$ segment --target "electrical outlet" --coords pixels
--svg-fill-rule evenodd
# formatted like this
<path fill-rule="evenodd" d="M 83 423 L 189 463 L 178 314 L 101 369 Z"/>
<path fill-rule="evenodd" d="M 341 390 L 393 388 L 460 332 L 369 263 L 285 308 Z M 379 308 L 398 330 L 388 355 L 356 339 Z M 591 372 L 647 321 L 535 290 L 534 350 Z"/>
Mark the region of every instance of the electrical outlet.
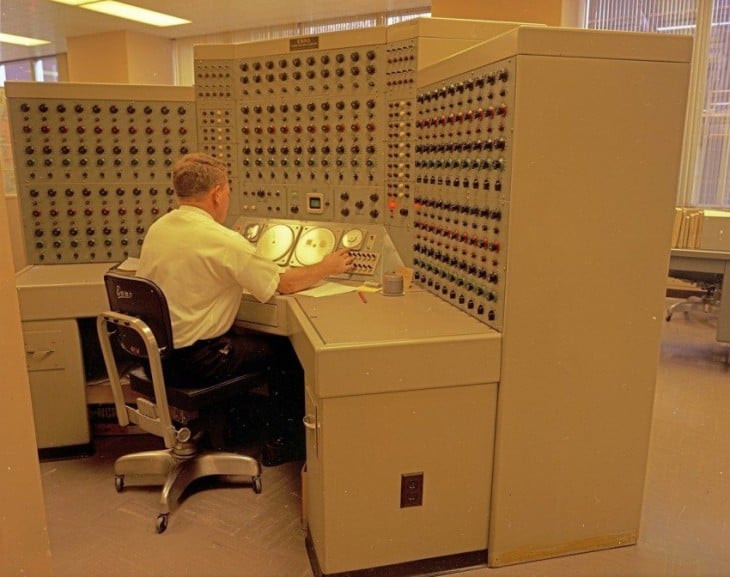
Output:
<path fill-rule="evenodd" d="M 423 493 L 424 475 L 423 472 L 416 473 L 401 474 L 401 493 L 400 508 L 416 506 L 421 506 L 423 502 Z"/>

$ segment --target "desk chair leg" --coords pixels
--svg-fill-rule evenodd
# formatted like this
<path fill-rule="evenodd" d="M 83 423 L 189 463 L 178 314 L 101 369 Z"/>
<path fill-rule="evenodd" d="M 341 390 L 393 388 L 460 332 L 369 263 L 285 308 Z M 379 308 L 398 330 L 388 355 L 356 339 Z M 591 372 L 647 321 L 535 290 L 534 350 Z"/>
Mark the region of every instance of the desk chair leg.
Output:
<path fill-rule="evenodd" d="M 153 476 L 167 476 L 175 464 L 176 460 L 172 453 L 169 449 L 158 450 L 141 452 L 122 456 L 115 461 L 114 469 L 115 471 L 117 490 L 119 493 L 124 487 L 124 478 L 126 475 Z"/>
<path fill-rule="evenodd" d="M 262 490 L 262 467 L 256 459 L 241 454 L 220 452 L 200 453 L 190 456 L 178 456 L 171 450 L 159 450 L 121 456 L 115 463 L 116 487 L 118 492 L 124 489 L 124 475 L 153 475 L 165 477 L 156 525 L 157 532 L 162 533 L 167 527 L 172 504 L 177 502 L 184 491 L 194 481 L 202 477 L 215 475 L 235 478 L 246 477 L 251 479 L 255 493 L 259 494 Z"/>

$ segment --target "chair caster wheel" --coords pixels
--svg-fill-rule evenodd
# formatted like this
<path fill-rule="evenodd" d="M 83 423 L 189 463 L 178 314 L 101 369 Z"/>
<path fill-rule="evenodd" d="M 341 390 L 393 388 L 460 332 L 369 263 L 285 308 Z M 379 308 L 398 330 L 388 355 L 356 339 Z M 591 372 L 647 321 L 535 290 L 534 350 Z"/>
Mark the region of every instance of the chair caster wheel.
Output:
<path fill-rule="evenodd" d="M 117 492 L 122 492 L 124 488 L 124 475 L 116 475 L 115 478 L 115 487 Z"/>
<path fill-rule="evenodd" d="M 162 533 L 166 530 L 168 523 L 168 518 L 169 514 L 159 514 L 156 521 L 156 530 L 158 534 Z"/>
<path fill-rule="evenodd" d="M 262 491 L 262 480 L 261 476 L 257 476 L 253 478 L 253 486 L 254 492 L 259 495 Z"/>

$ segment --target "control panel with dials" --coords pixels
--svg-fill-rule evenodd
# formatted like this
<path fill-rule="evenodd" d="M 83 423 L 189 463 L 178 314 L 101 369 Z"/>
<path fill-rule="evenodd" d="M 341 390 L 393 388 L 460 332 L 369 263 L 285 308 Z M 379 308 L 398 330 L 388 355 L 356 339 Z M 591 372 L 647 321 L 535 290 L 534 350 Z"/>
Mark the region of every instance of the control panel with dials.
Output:
<path fill-rule="evenodd" d="M 318 222 L 278 219 L 268 219 L 254 218 L 243 216 L 236 221 L 233 227 L 255 246 L 258 255 L 282 266 L 298 267 L 316 264 L 325 256 L 339 249 L 348 249 L 353 261 L 353 271 L 336 276 L 337 279 L 364 282 L 382 282 L 382 274 L 394 271 L 403 264 L 394 247 L 383 225 L 353 225 L 331 222 Z"/>

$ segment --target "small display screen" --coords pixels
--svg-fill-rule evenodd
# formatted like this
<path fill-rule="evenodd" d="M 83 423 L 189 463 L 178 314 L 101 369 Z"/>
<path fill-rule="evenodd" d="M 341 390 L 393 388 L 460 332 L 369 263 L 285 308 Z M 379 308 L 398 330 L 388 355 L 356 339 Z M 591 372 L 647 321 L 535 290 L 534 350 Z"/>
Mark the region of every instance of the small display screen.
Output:
<path fill-rule="evenodd" d="M 324 202 L 322 193 L 308 193 L 307 196 L 307 212 L 314 214 L 322 214 L 324 210 Z"/>

